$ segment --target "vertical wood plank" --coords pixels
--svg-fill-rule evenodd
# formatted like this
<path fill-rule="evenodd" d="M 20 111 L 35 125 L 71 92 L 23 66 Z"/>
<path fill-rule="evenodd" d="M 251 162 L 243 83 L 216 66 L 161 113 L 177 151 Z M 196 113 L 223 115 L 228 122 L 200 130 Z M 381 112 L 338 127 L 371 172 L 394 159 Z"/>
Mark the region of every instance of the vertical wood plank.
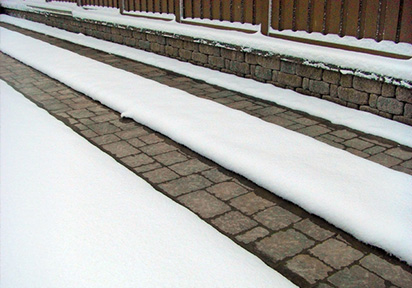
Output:
<path fill-rule="evenodd" d="M 358 27 L 358 23 L 359 9 L 360 1 L 358 0 L 346 0 L 345 3 L 344 11 L 344 15 L 342 31 L 343 34 L 349 36 L 357 36 Z"/>
<path fill-rule="evenodd" d="M 236 22 L 242 22 L 242 14 L 243 8 L 241 4 L 242 4 L 242 0 L 233 0 L 232 8 L 233 14 L 233 21 Z"/>
<path fill-rule="evenodd" d="M 309 0 L 297 0 L 295 15 L 296 18 L 295 25 L 296 30 L 307 31 L 308 15 L 309 4 Z"/>
<path fill-rule="evenodd" d="M 192 11 L 192 2 L 194 1 L 190 0 L 184 0 L 184 18 L 193 18 Z"/>
<path fill-rule="evenodd" d="M 176 22 L 180 23 L 182 18 L 181 3 L 182 5 L 184 4 L 180 1 L 184 1 L 182 0 L 174 0 L 173 5 L 173 10 L 175 15 L 176 21 Z"/>
<path fill-rule="evenodd" d="M 281 0 L 281 26 L 282 30 L 285 29 L 292 29 L 293 23 L 293 1 L 283 0 Z"/>
<path fill-rule="evenodd" d="M 192 17 L 195 18 L 201 18 L 201 5 L 200 0 L 194 1 L 192 1 L 193 10 L 193 14 Z"/>
<path fill-rule="evenodd" d="M 206 19 L 211 19 L 211 0 L 199 0 L 202 1 L 203 9 L 203 18 Z"/>
<path fill-rule="evenodd" d="M 325 33 L 328 34 L 339 34 L 340 15 L 341 3 L 339 0 L 329 0 L 328 2 L 327 0 L 326 17 L 326 28 Z"/>
<path fill-rule="evenodd" d="M 227 21 L 231 21 L 230 0 L 223 0 L 221 1 L 222 9 L 222 19 Z"/>
<path fill-rule="evenodd" d="M 212 9 L 212 19 L 219 20 L 221 20 L 220 5 L 220 1 L 222 0 L 213 0 L 211 1 Z"/>
<path fill-rule="evenodd" d="M 256 20 L 257 24 L 261 24 L 261 32 L 264 36 L 269 34 L 269 20 L 270 6 L 269 8 L 270 1 L 266 0 L 258 0 L 256 3 Z"/>
<path fill-rule="evenodd" d="M 272 0 L 272 8 L 271 23 L 271 27 L 276 30 L 280 30 L 281 28 L 279 24 L 280 20 L 280 1 L 282 0 Z"/>
<path fill-rule="evenodd" d="M 399 43 L 400 42 L 412 43 L 412 0 L 404 0 L 403 11 L 402 15 L 399 39 Z"/>
<path fill-rule="evenodd" d="M 377 23 L 379 7 L 379 0 L 362 0 L 366 3 L 364 3 L 365 7 L 365 12 L 362 16 L 363 30 L 363 38 L 370 38 L 375 39 L 376 35 L 377 27 Z"/>

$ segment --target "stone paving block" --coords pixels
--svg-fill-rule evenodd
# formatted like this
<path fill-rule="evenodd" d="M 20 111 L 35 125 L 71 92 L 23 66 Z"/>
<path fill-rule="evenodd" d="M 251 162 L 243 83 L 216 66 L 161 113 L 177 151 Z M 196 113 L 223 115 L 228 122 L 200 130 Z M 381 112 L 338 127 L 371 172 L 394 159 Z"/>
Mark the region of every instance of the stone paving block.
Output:
<path fill-rule="evenodd" d="M 91 129 L 95 132 L 100 135 L 111 134 L 115 132 L 120 131 L 120 129 L 112 124 L 105 122 L 104 123 L 100 123 L 94 124 L 89 125 L 90 130 Z"/>
<path fill-rule="evenodd" d="M 90 138 L 98 136 L 95 132 L 89 129 L 85 130 L 80 131 L 81 134 L 87 138 Z"/>
<path fill-rule="evenodd" d="M 137 167 L 133 169 L 136 173 L 142 173 L 154 170 L 159 168 L 162 167 L 160 163 L 159 163 L 156 162 L 145 165 L 142 165 Z"/>
<path fill-rule="evenodd" d="M 192 159 L 187 161 L 172 165 L 170 168 L 180 175 L 185 176 L 203 171 L 211 168 L 210 167 L 210 166 L 204 163 L 197 159 Z"/>
<path fill-rule="evenodd" d="M 154 159 L 146 155 L 147 154 L 140 153 L 140 154 L 129 156 L 123 158 L 120 160 L 128 166 L 134 168 L 140 166 L 149 164 L 154 162 Z"/>
<path fill-rule="evenodd" d="M 234 182 L 224 182 L 215 185 L 207 189 L 207 191 L 212 193 L 219 198 L 225 201 L 238 196 L 244 194 L 248 192 L 249 191 L 238 184 Z"/>
<path fill-rule="evenodd" d="M 163 139 L 158 136 L 154 133 L 151 133 L 151 134 L 139 137 L 140 140 L 147 144 L 153 144 L 158 143 L 163 141 Z"/>
<path fill-rule="evenodd" d="M 140 153 L 138 150 L 125 141 L 118 141 L 120 142 L 115 142 L 108 144 L 103 145 L 102 148 L 118 157 L 123 157 L 131 155 Z"/>
<path fill-rule="evenodd" d="M 406 161 L 401 164 L 401 166 L 406 167 L 404 168 L 412 169 L 412 160 L 408 160 L 410 161 Z"/>
<path fill-rule="evenodd" d="M 302 218 L 278 206 L 274 206 L 258 213 L 253 217 L 254 219 L 267 227 L 275 231 L 279 230 L 288 226 L 293 223 L 298 221 Z"/>
<path fill-rule="evenodd" d="M 360 139 L 358 138 L 354 138 L 356 139 L 351 139 L 342 143 L 343 145 L 359 150 L 363 150 L 371 147 L 375 145 L 371 143 Z"/>
<path fill-rule="evenodd" d="M 219 169 L 212 169 L 210 170 L 209 170 L 201 172 L 201 174 L 210 180 L 216 183 L 218 183 L 230 180 L 232 178 L 228 176 L 219 171 L 217 170 Z"/>
<path fill-rule="evenodd" d="M 258 196 L 255 193 L 251 192 L 252 193 L 245 194 L 233 199 L 230 201 L 230 205 L 231 205 L 238 209 L 247 215 L 251 215 L 259 211 L 271 206 L 275 205 L 274 203 Z"/>
<path fill-rule="evenodd" d="M 322 228 L 308 219 L 304 219 L 304 220 L 294 224 L 294 228 L 319 241 L 323 241 L 330 237 L 334 235 L 334 233 L 328 230 Z"/>
<path fill-rule="evenodd" d="M 167 166 L 182 162 L 188 160 L 188 158 L 184 155 L 181 153 L 177 151 L 174 151 L 170 152 L 155 156 L 154 158 L 159 162 Z"/>
<path fill-rule="evenodd" d="M 392 264 L 388 262 L 373 254 L 370 254 L 360 261 L 360 264 L 364 267 L 382 277 L 392 282 L 393 284 L 403 288 L 407 288 L 412 287 L 412 273 L 406 271 L 400 267 Z"/>
<path fill-rule="evenodd" d="M 278 232 L 269 237 L 263 239 L 256 243 L 256 248 L 261 252 L 271 258 L 275 263 L 288 257 L 294 256 L 301 252 L 301 251 L 310 247 L 315 243 L 302 234 L 293 229 L 288 229 L 290 230 Z"/>
<path fill-rule="evenodd" d="M 203 190 L 189 193 L 179 197 L 177 200 L 196 213 L 197 213 L 203 218 L 211 218 L 222 214 L 231 210 L 231 208 L 226 204 L 212 195 Z"/>
<path fill-rule="evenodd" d="M 297 132 L 313 137 L 317 136 L 331 132 L 331 130 L 322 126 L 317 125 L 313 125 L 299 130 L 297 130 Z"/>
<path fill-rule="evenodd" d="M 146 144 L 138 139 L 139 138 L 131 138 L 133 139 L 128 139 L 127 142 L 133 146 L 137 148 L 139 148 L 145 146 Z"/>
<path fill-rule="evenodd" d="M 239 233 L 250 229 L 257 226 L 257 222 L 244 215 L 237 211 L 231 211 L 211 221 L 213 224 L 223 231 L 230 234 L 235 235 Z"/>
<path fill-rule="evenodd" d="M 339 269 L 346 266 L 351 265 L 354 261 L 358 260 L 364 256 L 361 252 L 349 246 L 342 242 L 335 239 L 330 239 L 316 246 L 310 250 L 310 253 L 317 257 L 321 260 L 330 265 L 336 269 Z"/>
<path fill-rule="evenodd" d="M 260 227 L 256 227 L 251 230 L 246 232 L 243 234 L 236 236 L 236 239 L 246 244 L 248 244 L 266 236 L 269 234 L 269 231 L 264 228 Z"/>
<path fill-rule="evenodd" d="M 95 114 L 86 109 L 80 109 L 76 110 L 68 111 L 67 113 L 71 116 L 77 119 L 86 118 L 90 117 L 95 116 Z"/>
<path fill-rule="evenodd" d="M 399 164 L 403 161 L 397 158 L 396 158 L 384 153 L 379 153 L 368 158 L 368 160 L 375 162 L 387 167 L 391 167 Z"/>
<path fill-rule="evenodd" d="M 363 152 L 368 154 L 370 155 L 374 155 L 382 152 L 386 150 L 387 149 L 381 146 L 376 145 L 372 147 L 367 149 L 363 150 Z"/>
<path fill-rule="evenodd" d="M 235 109 L 243 109 L 250 106 L 255 105 L 251 102 L 247 101 L 243 100 L 244 101 L 239 101 L 228 104 L 227 106 Z M 231 98 L 229 98 L 233 100 L 235 99 Z"/>
<path fill-rule="evenodd" d="M 143 152 L 151 156 L 155 156 L 161 154 L 172 151 L 177 150 L 177 148 L 173 146 L 163 142 L 159 143 L 158 143 L 151 145 L 150 145 L 140 148 Z"/>
<path fill-rule="evenodd" d="M 174 172 L 168 168 L 164 167 L 159 169 L 153 170 L 149 172 L 144 173 L 143 176 L 149 180 L 149 182 L 156 183 L 156 184 L 166 182 L 175 179 L 179 178 L 179 175 L 178 175 Z"/>
<path fill-rule="evenodd" d="M 337 130 L 330 133 L 329 134 L 342 138 L 347 140 L 353 138 L 357 137 L 358 135 L 356 133 L 349 131 L 345 129 L 341 130 Z"/>
<path fill-rule="evenodd" d="M 109 113 L 105 114 L 93 117 L 90 119 L 97 123 L 107 122 L 113 120 L 117 119 L 121 116 L 119 116 L 114 113 Z M 89 107 L 88 110 L 91 110 Z"/>
<path fill-rule="evenodd" d="M 385 152 L 385 153 L 397 158 L 404 160 L 408 160 L 412 159 L 412 153 L 411 151 L 407 151 L 398 147 L 390 149 L 386 151 Z"/>
<path fill-rule="evenodd" d="M 339 288 L 384 288 L 385 286 L 384 280 L 376 275 L 357 265 L 341 270 L 328 278 L 328 281 L 334 285 Z"/>
<path fill-rule="evenodd" d="M 139 137 L 145 135 L 149 133 L 144 129 L 141 127 L 137 127 L 139 128 L 132 129 L 130 130 L 122 131 L 115 133 L 119 138 L 126 140 L 133 138 Z"/>
<path fill-rule="evenodd" d="M 279 107 L 273 106 L 269 106 L 271 107 L 268 107 L 254 111 L 258 114 L 262 116 L 266 116 L 278 114 L 286 111 L 287 110 Z"/>
<path fill-rule="evenodd" d="M 272 116 L 267 116 L 263 118 L 262 119 L 266 121 L 280 126 L 285 127 L 291 126 L 292 125 L 297 123 L 290 120 L 280 116 L 274 115 L 270 115 Z"/>
<path fill-rule="evenodd" d="M 367 158 L 369 154 L 363 152 L 357 149 L 351 148 L 346 148 L 346 152 L 347 151 L 353 154 L 362 158 Z"/>
<path fill-rule="evenodd" d="M 161 184 L 158 186 L 168 194 L 172 196 L 179 196 L 186 193 L 202 189 L 209 187 L 212 183 L 208 180 L 200 175 L 188 175 L 190 176 L 180 178 L 166 183 Z"/>
<path fill-rule="evenodd" d="M 319 280 L 321 280 L 327 277 L 329 272 L 334 270 L 317 259 L 308 255 L 303 255 L 298 255 L 293 258 L 286 263 L 286 267 L 287 267 L 293 272 L 297 274 L 303 278 L 311 284 L 315 283 Z"/>

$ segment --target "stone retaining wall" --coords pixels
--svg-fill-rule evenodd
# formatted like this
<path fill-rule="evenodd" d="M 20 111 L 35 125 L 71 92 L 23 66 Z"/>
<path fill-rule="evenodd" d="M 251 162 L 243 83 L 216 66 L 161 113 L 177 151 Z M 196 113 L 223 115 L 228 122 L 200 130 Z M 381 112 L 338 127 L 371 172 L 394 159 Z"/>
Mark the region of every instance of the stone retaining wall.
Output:
<path fill-rule="evenodd" d="M 262 50 L 243 51 L 241 47 L 219 43 L 202 39 L 195 39 L 190 37 L 143 29 L 122 26 L 109 23 L 80 19 L 69 16 L 45 12 L 34 13 L 9 9 L 5 9 L 5 14 L 42 23 L 67 30 L 126 45 L 228 73 L 272 84 L 281 87 L 291 89 L 303 94 L 317 97 L 352 108 L 369 112 L 410 125 L 412 125 L 412 89 L 399 86 L 399 79 L 393 79 L 392 83 L 385 83 L 383 77 L 378 80 L 374 80 L 349 74 L 347 69 L 342 73 L 339 68 L 324 64 L 324 68 L 313 67 L 303 59 L 297 59 L 282 55 L 273 55 Z"/>

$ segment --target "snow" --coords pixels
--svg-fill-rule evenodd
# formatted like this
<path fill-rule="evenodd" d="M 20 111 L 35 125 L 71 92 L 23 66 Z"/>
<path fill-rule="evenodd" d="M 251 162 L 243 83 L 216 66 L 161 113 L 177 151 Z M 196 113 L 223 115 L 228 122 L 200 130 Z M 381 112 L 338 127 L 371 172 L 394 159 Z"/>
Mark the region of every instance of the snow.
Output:
<path fill-rule="evenodd" d="M 269 287 L 297 287 L 256 257 L 235 244 L 189 211 L 158 192 L 141 179 L 59 122 L 1 81 L 1 241 L 1 287 L 62 287 Z"/>
<path fill-rule="evenodd" d="M 75 7 L 68 5 L 67 9 L 71 9 L 73 17 L 89 20 L 101 21 L 118 25 L 128 26 L 140 29 L 146 29 L 165 32 L 163 33 L 174 34 L 196 38 L 201 42 L 205 40 L 222 44 L 226 44 L 240 46 L 244 51 L 259 50 L 274 54 L 306 59 L 315 65 L 321 63 L 360 73 L 363 75 L 373 74 L 412 81 L 412 59 L 406 60 L 395 59 L 374 55 L 301 43 L 264 36 L 259 32 L 252 34 L 236 31 L 228 32 L 224 30 L 210 28 L 193 25 L 187 25 L 171 21 L 160 21 L 151 19 L 134 17 L 120 14 L 119 9 L 111 8 L 106 8 L 102 9 L 98 7 L 92 10 L 86 10 L 81 7 Z M 22 10 L 29 9 L 24 5 L 29 5 L 30 1 L 8 0 L 3 0 L 1 5 L 5 7 L 11 7 Z M 54 8 L 53 4 L 43 4 Z M 380 49 L 380 45 L 376 45 L 376 49 Z M 61 8 L 65 3 L 59 3 Z M 393 44 L 395 48 L 399 44 Z M 411 46 L 411 44 L 405 44 Z"/>
<path fill-rule="evenodd" d="M 2 51 L 118 111 L 125 117 L 129 117 L 165 135 L 223 166 L 244 176 L 261 186 L 319 216 L 363 241 L 382 248 L 411 264 L 412 262 L 412 176 L 392 170 L 300 134 L 266 122 L 242 112 L 228 108 L 215 102 L 195 97 L 185 92 L 84 57 L 74 53 L 5 29 L 1 29 L 1 47 Z"/>
<path fill-rule="evenodd" d="M 254 80 L 235 76 L 188 63 L 121 45 L 97 39 L 83 35 L 69 32 L 37 23 L 4 15 L 0 15 L 0 21 L 59 38 L 68 41 L 127 58 L 175 72 L 193 78 L 259 98 L 274 102 L 280 105 L 310 114 L 330 121 L 336 124 L 343 125 L 351 128 L 395 141 L 408 146 L 412 147 L 412 130 L 410 126 L 386 119 L 369 113 L 347 108 L 333 103 L 312 97 L 305 96 L 290 90 L 282 89 L 269 84 L 264 84 Z"/>

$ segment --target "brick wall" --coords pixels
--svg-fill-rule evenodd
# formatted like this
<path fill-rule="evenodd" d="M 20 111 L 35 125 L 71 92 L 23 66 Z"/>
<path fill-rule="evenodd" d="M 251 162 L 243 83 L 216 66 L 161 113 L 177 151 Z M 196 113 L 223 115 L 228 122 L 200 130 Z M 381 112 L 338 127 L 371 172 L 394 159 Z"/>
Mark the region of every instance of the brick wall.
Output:
<path fill-rule="evenodd" d="M 372 113 L 407 124 L 412 126 L 412 89 L 401 87 L 395 84 L 388 84 L 381 80 L 374 80 L 341 73 L 338 68 L 325 65 L 325 68 L 316 68 L 305 64 L 303 59 L 298 59 L 280 55 L 271 55 L 267 52 L 258 50 L 243 52 L 241 47 L 219 43 L 219 48 L 214 42 L 190 38 L 190 37 L 164 33 L 158 31 L 144 30 L 121 26 L 114 26 L 113 24 L 74 18 L 70 16 L 47 13 L 36 13 L 5 9 L 5 13 L 17 17 L 24 18 L 52 26 L 129 46 L 163 55 L 206 67 L 271 84 L 296 91 L 303 94 L 320 98 L 352 108 Z"/>

